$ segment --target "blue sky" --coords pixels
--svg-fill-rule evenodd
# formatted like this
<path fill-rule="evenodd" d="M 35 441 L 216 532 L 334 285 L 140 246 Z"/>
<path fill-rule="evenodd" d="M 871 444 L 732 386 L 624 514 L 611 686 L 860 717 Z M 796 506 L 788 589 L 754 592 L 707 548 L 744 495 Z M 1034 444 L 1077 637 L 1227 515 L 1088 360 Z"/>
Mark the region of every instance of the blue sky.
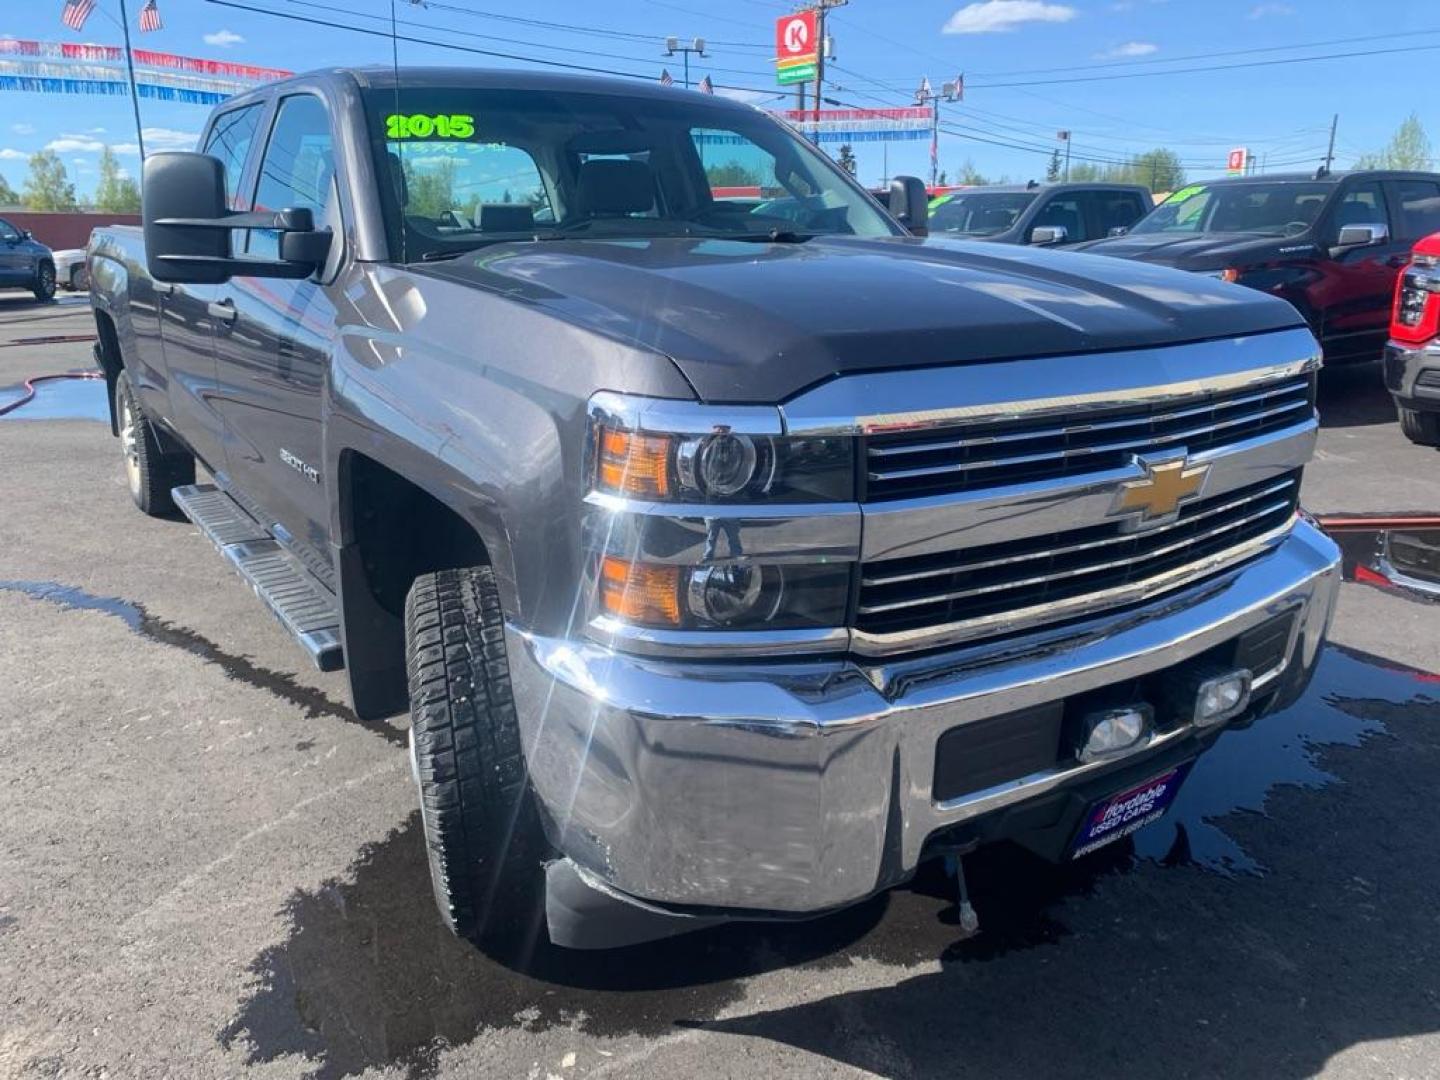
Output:
<path fill-rule="evenodd" d="M 853 0 L 829 19 L 836 50 L 827 94 L 850 105 L 903 105 L 923 75 L 936 85 L 962 71 L 968 83 L 965 102 L 945 107 L 945 120 L 966 132 L 941 135 L 940 163 L 953 177 L 967 158 L 988 176 L 1041 177 L 1057 129 L 1071 129 L 1075 157 L 1115 159 L 1162 144 L 1180 153 L 1192 177 L 1221 174 L 1227 149 L 1244 144 L 1265 163 L 1319 163 L 1332 113 L 1340 113 L 1338 162 L 1379 147 L 1410 111 L 1418 110 L 1440 154 L 1440 98 L 1406 92 L 1406 87 L 1429 85 L 1440 68 L 1440 7 L 1429 0 L 1055 0 Z M 681 62 L 660 56 L 664 36 L 708 38 L 710 59 L 692 59 L 692 79 L 706 73 L 738 95 L 763 103 L 773 87 L 773 20 L 795 6 L 775 0 L 556 0 L 528 6 L 489 0 L 428 0 L 425 8 L 398 0 L 403 33 L 499 51 L 654 75 L 665 65 L 679 79 Z M 389 42 L 341 30 L 340 22 L 380 29 L 388 18 L 389 0 L 236 0 L 241 4 L 304 15 L 332 25 L 307 25 L 200 0 L 160 0 L 165 29 L 135 37 L 141 47 L 297 70 L 339 64 L 389 62 Z M 137 161 L 128 99 L 0 93 L 0 174 L 18 189 L 30 153 L 48 145 L 58 150 L 82 194 L 92 189 L 100 143 L 114 144 L 132 171 Z M 62 0 L 10 1 L 0 19 L 0 36 L 118 44 L 119 0 L 103 0 L 82 35 L 59 22 Z M 187 147 L 205 119 L 204 107 L 144 101 L 147 148 Z M 875 181 L 885 170 L 929 175 L 927 142 L 857 146 L 862 180 Z M 514 66 L 519 62 L 402 43 L 401 62 Z M 1226 70 L 1219 67 L 1326 53 L 1406 49 L 1414 51 Z M 586 34 L 516 20 L 569 24 L 608 32 Z M 132 21 L 142 0 L 129 0 Z M 1110 77 L 1164 71 L 1151 77 Z"/>

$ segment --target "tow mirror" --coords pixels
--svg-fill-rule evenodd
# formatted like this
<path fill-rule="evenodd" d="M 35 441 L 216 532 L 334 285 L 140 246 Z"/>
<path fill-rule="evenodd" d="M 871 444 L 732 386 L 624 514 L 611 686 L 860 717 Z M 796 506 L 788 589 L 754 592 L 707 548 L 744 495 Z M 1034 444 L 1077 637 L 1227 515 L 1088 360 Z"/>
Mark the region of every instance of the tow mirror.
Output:
<path fill-rule="evenodd" d="M 1336 245 L 1336 249 L 1347 249 L 1365 247 L 1383 243 L 1389 240 L 1389 231 L 1387 226 L 1382 224 L 1354 224 L 1340 227 Z"/>
<path fill-rule="evenodd" d="M 327 258 L 333 238 L 328 230 L 315 230 L 311 210 L 304 208 L 257 212 L 232 212 L 227 209 L 224 164 L 215 157 L 191 152 L 165 152 L 146 157 L 143 173 L 142 215 L 148 271 L 156 281 L 173 283 L 220 284 L 235 276 L 302 279 L 310 276 Z M 232 229 L 268 229 L 279 233 L 279 261 L 233 257 L 231 250 Z"/>
<path fill-rule="evenodd" d="M 913 236 L 928 236 L 928 214 L 929 194 L 922 179 L 911 176 L 896 176 L 890 181 L 889 194 L 889 211 Z"/>
<path fill-rule="evenodd" d="M 1068 240 L 1068 229 L 1064 226 L 1039 226 L 1030 231 L 1030 244 L 1046 246 L 1064 243 Z"/>

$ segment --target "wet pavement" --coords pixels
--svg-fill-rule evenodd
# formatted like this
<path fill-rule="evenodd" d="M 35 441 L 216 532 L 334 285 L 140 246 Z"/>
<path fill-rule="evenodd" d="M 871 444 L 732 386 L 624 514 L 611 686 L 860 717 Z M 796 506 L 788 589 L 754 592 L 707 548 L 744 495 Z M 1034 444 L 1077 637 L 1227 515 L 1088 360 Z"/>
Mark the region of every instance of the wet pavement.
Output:
<path fill-rule="evenodd" d="M 1010 845 L 983 849 L 966 860 L 981 933 L 965 940 L 956 925 L 952 881 L 933 863 L 908 885 L 840 914 L 800 925 L 726 927 L 623 952 L 580 954 L 535 947 L 498 960 L 453 939 L 436 918 L 399 726 L 360 724 L 346 706 L 342 679 L 314 671 L 188 524 L 143 519 L 129 507 L 112 438 L 91 420 L 0 421 L 0 654 L 8 688 L 0 716 L 0 1075 L 153 1076 L 641 1076 L 1440 1076 L 1440 866 L 1433 857 L 1440 820 L 1440 608 L 1408 589 L 1357 572 L 1402 549 L 1423 572 L 1430 535 L 1423 529 L 1341 525 L 1352 582 L 1344 585 L 1333 638 L 1309 694 L 1293 708 L 1223 737 L 1195 766 L 1168 817 L 1088 859 L 1058 868 Z M 1440 514 L 1440 472 L 1407 474 L 1388 504 L 1348 473 L 1380 449 L 1409 462 L 1382 394 L 1359 395 L 1348 382 L 1340 424 L 1321 436 L 1313 509 Z M 12 360 L 39 356 L 29 347 L 0 350 L 0 387 L 44 369 Z M 86 367 L 83 343 L 55 347 L 51 371 Z"/>

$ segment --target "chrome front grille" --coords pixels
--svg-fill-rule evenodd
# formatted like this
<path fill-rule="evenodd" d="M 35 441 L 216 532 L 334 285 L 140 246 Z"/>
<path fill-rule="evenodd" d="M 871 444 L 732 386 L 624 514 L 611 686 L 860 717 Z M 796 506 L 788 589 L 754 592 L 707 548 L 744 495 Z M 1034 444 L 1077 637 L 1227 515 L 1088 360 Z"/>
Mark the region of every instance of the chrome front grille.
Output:
<path fill-rule="evenodd" d="M 1176 571 L 1199 570 L 1231 553 L 1249 553 L 1268 536 L 1277 535 L 1289 527 L 1298 504 L 1300 470 L 1199 500 L 1183 508 L 1174 522 L 1136 532 L 1126 532 L 1120 523 L 1112 522 L 948 552 L 864 563 L 855 630 L 873 641 L 964 624 L 975 626 L 977 636 L 1002 633 L 1009 627 L 1035 623 L 1038 611 L 1045 611 L 1045 621 L 1159 594 L 1168 586 L 1194 580 Z"/>
<path fill-rule="evenodd" d="M 1268 385 L 1187 397 L 1181 400 L 1098 409 L 1080 417 L 989 420 L 901 433 L 871 434 L 866 441 L 866 503 L 970 491 L 990 487 L 1056 479 L 1125 466 L 1136 454 L 1213 451 L 1308 421 L 1314 415 L 1314 373 L 1288 377 Z"/>

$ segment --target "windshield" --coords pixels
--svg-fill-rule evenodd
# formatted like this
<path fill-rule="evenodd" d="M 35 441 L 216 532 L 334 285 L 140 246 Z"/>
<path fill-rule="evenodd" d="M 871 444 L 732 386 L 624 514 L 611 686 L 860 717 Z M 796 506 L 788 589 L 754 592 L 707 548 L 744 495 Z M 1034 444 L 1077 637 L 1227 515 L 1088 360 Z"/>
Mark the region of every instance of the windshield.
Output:
<path fill-rule="evenodd" d="M 1155 233 L 1228 233 L 1243 232 L 1282 236 L 1300 234 L 1313 224 L 1335 185 L 1326 183 L 1257 182 L 1253 183 L 1212 185 L 1192 185 L 1175 192 L 1149 215 L 1131 227 L 1132 234 Z"/>
<path fill-rule="evenodd" d="M 391 247 L 408 261 L 439 257 L 499 240 L 571 238 L 736 237 L 752 238 L 820 234 L 887 236 L 901 232 L 874 202 L 825 157 L 778 122 L 755 111 L 694 102 L 677 93 L 675 101 L 599 93 L 441 88 L 367 91 L 367 109 L 379 174 L 390 179 L 381 192 Z"/>
<path fill-rule="evenodd" d="M 941 197 L 931 209 L 929 223 L 931 230 L 978 236 L 994 235 L 1008 230 L 1036 197 L 1034 193 L 1018 192 L 978 192 Z"/>

